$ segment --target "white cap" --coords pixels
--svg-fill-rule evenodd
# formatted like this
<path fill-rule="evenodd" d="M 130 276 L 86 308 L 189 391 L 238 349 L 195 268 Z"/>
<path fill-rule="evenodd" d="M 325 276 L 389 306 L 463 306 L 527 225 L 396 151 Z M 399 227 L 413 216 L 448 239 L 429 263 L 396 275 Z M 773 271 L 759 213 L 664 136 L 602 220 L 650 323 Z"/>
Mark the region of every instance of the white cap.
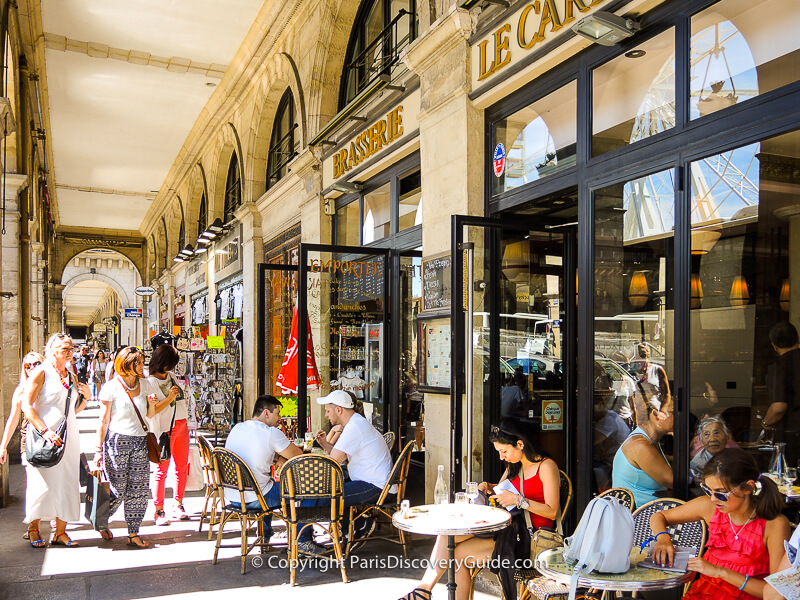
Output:
<path fill-rule="evenodd" d="M 328 396 L 317 398 L 317 402 L 322 405 L 333 404 L 344 408 L 353 409 L 354 407 L 352 396 L 347 392 L 343 390 L 333 390 Z"/>

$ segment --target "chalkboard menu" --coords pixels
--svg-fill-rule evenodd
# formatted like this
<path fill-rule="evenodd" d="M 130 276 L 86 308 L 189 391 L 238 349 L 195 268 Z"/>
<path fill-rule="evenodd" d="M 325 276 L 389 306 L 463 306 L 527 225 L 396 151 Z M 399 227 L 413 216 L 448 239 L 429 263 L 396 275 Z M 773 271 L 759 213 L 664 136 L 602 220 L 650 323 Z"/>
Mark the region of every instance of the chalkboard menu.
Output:
<path fill-rule="evenodd" d="M 422 260 L 423 288 L 423 311 L 445 311 L 451 308 L 451 278 L 452 256 L 446 255 Z"/>

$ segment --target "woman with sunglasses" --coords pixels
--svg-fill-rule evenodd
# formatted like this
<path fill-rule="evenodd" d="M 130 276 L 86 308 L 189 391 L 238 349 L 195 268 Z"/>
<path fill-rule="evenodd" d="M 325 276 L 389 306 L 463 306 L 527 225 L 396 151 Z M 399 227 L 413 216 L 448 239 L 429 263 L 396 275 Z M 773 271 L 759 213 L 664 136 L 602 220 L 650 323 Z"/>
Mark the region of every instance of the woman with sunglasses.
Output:
<path fill-rule="evenodd" d="M 48 468 L 37 468 L 26 464 L 27 485 L 26 490 L 26 519 L 30 542 L 33 547 L 45 547 L 39 529 L 40 519 L 55 520 L 55 528 L 50 545 L 71 547 L 78 546 L 66 533 L 66 523 L 80 521 L 80 496 L 79 477 L 80 435 L 76 415 L 84 408 L 91 393 L 87 384 L 78 382 L 67 366 L 72 357 L 73 345 L 71 337 L 62 333 L 56 333 L 48 341 L 45 348 L 46 359 L 42 364 L 31 371 L 21 393 L 21 406 L 30 427 L 37 429 L 47 441 L 57 446 L 64 445 L 64 451 L 59 464 Z M 62 439 L 51 427 L 55 427 L 66 417 L 66 439 Z"/>
<path fill-rule="evenodd" d="M 145 549 L 150 545 L 139 536 L 139 529 L 145 513 L 149 496 L 149 464 L 145 430 L 142 425 L 142 420 L 155 417 L 158 388 L 144 377 L 143 372 L 145 356 L 138 347 L 126 347 L 117 354 L 114 367 L 117 375 L 103 386 L 100 392 L 101 414 L 96 455 L 107 477 L 114 495 L 109 506 L 109 517 L 123 504 L 128 534 L 128 545 Z M 111 540 L 113 536 L 110 530 L 104 530 L 99 533 L 106 540 Z"/>
<path fill-rule="evenodd" d="M 703 519 L 708 525 L 709 534 L 704 557 L 690 559 L 688 569 L 701 574 L 684 597 L 695 600 L 706 599 L 742 599 L 763 598 L 765 585 L 764 577 L 779 570 L 784 554 L 784 542 L 789 539 L 789 522 L 781 513 L 784 504 L 775 482 L 761 475 L 754 459 L 741 449 L 724 449 L 709 460 L 704 469 L 701 487 L 706 494 L 678 507 L 654 514 L 649 521 L 656 540 L 652 553 L 654 562 L 672 565 L 675 551 L 667 527 Z"/>
<path fill-rule="evenodd" d="M 517 420 L 507 418 L 490 430 L 490 438 L 506 468 L 500 482 L 507 480 L 518 490 L 522 492 L 517 494 L 504 490 L 491 496 L 503 507 L 515 507 L 529 512 L 532 524 L 537 529 L 543 527 L 552 528 L 559 512 L 559 496 L 560 478 L 558 466 L 530 437 Z M 456 563 L 456 600 L 466 600 L 470 599 L 472 586 L 469 569 L 497 557 L 505 559 L 499 540 L 466 535 L 456 537 L 455 559 Z M 448 562 L 447 536 L 437 536 L 428 567 L 418 587 L 399 600 L 430 600 L 433 587 L 441 577 Z M 499 574 L 506 598 L 514 597 L 513 569 L 507 569 Z M 486 494 L 493 493 L 497 484 L 481 482 L 478 489 Z M 513 559 L 527 559 L 530 555 L 527 549 Z M 523 524 L 520 531 L 526 531 L 521 511 L 519 517 Z"/>

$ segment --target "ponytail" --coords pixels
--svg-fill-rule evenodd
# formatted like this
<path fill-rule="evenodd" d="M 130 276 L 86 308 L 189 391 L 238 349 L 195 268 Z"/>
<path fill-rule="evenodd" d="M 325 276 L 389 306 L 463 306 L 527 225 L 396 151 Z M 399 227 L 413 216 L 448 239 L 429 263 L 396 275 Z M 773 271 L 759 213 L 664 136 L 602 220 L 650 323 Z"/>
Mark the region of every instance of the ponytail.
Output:
<path fill-rule="evenodd" d="M 755 484 L 755 489 L 751 485 L 752 493 L 752 500 L 755 506 L 757 517 L 769 520 L 773 519 L 782 513 L 785 503 L 776 483 L 768 477 L 763 477 L 759 474 Z"/>

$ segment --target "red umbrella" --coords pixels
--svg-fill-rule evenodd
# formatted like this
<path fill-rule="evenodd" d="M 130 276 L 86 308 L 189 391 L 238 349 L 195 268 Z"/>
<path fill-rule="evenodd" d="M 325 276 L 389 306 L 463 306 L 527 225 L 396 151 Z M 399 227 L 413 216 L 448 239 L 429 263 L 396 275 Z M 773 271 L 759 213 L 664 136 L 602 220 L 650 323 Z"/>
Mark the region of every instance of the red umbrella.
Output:
<path fill-rule="evenodd" d="M 276 380 L 276 386 L 280 387 L 283 394 L 298 394 L 298 362 L 297 357 L 299 349 L 299 338 L 298 307 L 294 308 L 292 326 L 289 341 L 280 372 Z M 318 386 L 321 381 L 316 363 L 310 323 L 307 316 L 307 385 Z"/>

